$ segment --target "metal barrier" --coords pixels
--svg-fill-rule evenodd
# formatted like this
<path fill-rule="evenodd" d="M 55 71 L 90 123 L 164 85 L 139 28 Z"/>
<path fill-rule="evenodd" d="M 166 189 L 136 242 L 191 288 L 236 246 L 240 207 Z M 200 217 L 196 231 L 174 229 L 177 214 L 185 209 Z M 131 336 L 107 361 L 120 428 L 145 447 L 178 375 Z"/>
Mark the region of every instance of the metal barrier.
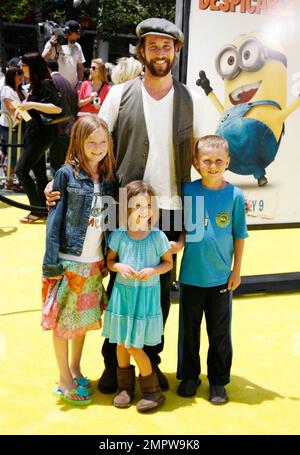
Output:
<path fill-rule="evenodd" d="M 14 120 L 10 114 L 6 112 L 0 110 L 0 115 L 4 115 L 7 121 L 8 125 L 8 139 L 3 145 L 7 146 L 7 160 L 8 162 L 6 174 L 2 178 L 0 175 L 0 181 L 1 179 L 5 180 L 10 178 L 11 173 L 11 169 L 12 149 L 17 147 L 17 160 L 18 162 L 21 153 L 21 149 L 24 144 L 21 144 L 22 136 L 22 119 L 14 128 Z M 48 211 L 47 207 L 41 207 L 25 204 L 18 202 L 6 197 L 0 192 L 0 201 L 5 204 L 13 206 L 20 209 L 33 211 L 38 209 L 38 212 L 47 215 Z M 13 131 L 17 126 L 17 144 L 13 144 Z"/>
<path fill-rule="evenodd" d="M 33 211 L 37 210 L 40 213 L 47 215 L 48 211 L 49 210 L 45 207 L 34 206 L 26 204 L 24 204 L 6 197 L 1 194 L 1 191 L 0 194 L 0 201 L 7 205 L 8 205 L 21 209 L 26 210 Z"/>
<path fill-rule="evenodd" d="M 17 162 L 20 156 L 22 146 L 21 142 L 22 136 L 22 120 L 20 120 L 17 126 L 17 144 L 15 145 L 12 140 L 13 139 L 14 121 L 11 115 L 7 112 L 1 111 L 0 109 L 0 115 L 2 115 L 5 117 L 8 124 L 8 139 L 7 143 L 2 143 L 2 144 L 7 146 L 7 159 L 8 163 L 7 168 L 7 174 L 4 178 L 8 178 L 9 180 L 11 173 L 11 164 L 12 152 L 12 148 L 17 148 Z"/>
<path fill-rule="evenodd" d="M 14 120 L 10 114 L 6 112 L 0 110 L 0 115 L 4 115 L 8 123 L 8 138 L 7 142 L 2 144 L 7 146 L 7 157 L 8 163 L 7 167 L 6 176 L 0 177 L 0 180 L 3 179 L 5 180 L 10 178 L 11 172 L 11 168 L 12 148 L 17 148 L 17 162 L 19 159 L 20 155 L 23 144 L 21 144 L 22 136 L 22 119 L 14 128 Z M 0 201 L 5 204 L 9 205 L 25 210 L 38 210 L 39 213 L 44 213 L 46 216 L 49 210 L 45 207 L 39 207 L 21 203 L 6 197 L 0 193 Z M 13 133 L 16 126 L 17 128 L 17 144 L 13 144 Z"/>

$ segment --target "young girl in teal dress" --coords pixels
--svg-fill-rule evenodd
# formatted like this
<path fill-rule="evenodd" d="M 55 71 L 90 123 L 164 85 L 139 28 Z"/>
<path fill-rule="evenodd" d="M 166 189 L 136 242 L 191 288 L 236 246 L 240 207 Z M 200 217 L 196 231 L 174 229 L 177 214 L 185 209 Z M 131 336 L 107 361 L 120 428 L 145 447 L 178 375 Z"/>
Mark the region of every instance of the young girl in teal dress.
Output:
<path fill-rule="evenodd" d="M 82 117 L 74 124 L 65 165 L 55 173 L 53 189 L 61 192 L 61 198 L 49 213 L 47 221 L 46 248 L 43 264 L 43 300 L 42 327 L 46 330 L 53 329 L 53 344 L 59 372 L 58 386 L 53 391 L 57 397 L 73 405 L 85 405 L 91 402 L 91 385 L 89 380 L 82 375 L 80 364 L 86 331 L 101 328 L 101 314 L 107 302 L 101 279 L 105 276 L 104 257 L 107 233 L 104 225 L 103 196 L 113 199 L 115 187 L 114 178 L 114 157 L 112 149 L 112 141 L 105 122 L 95 117 Z M 69 340 L 72 348 L 69 361 Z"/>
<path fill-rule="evenodd" d="M 113 402 L 114 406 L 121 408 L 129 407 L 133 399 L 135 388 L 135 373 L 134 366 L 130 365 L 130 357 L 133 357 L 140 371 L 139 381 L 142 394 L 142 398 L 137 402 L 137 409 L 141 412 L 147 411 L 161 405 L 165 399 L 161 392 L 155 372 L 152 368 L 150 360 L 143 349 L 144 345 L 156 345 L 160 343 L 163 332 L 163 322 L 160 301 L 160 284 L 159 275 L 167 272 L 172 269 L 172 257 L 168 240 L 164 233 L 158 229 L 153 227 L 155 220 L 154 192 L 151 186 L 141 181 L 135 181 L 127 184 L 126 222 L 120 222 L 121 227 L 110 235 L 107 265 L 110 270 L 117 273 L 111 297 L 104 315 L 103 336 L 107 337 L 111 343 L 117 343 L 118 371 L 117 369 L 118 390 Z"/>

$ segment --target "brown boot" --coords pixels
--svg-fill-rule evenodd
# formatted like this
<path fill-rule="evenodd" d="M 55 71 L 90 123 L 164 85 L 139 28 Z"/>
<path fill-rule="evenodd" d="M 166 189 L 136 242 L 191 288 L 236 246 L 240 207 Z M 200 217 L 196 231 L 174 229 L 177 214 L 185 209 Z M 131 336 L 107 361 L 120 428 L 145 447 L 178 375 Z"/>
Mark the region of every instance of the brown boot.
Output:
<path fill-rule="evenodd" d="M 157 376 L 153 369 L 150 375 L 142 377 L 140 374 L 139 379 L 140 387 L 142 394 L 142 398 L 138 402 L 136 406 L 139 412 L 145 412 L 155 408 L 161 405 L 165 401 L 165 397 L 161 392 L 158 381 Z"/>
<path fill-rule="evenodd" d="M 131 365 L 129 368 L 117 368 L 118 389 L 113 401 L 113 406 L 120 408 L 126 408 L 130 406 L 134 395 L 135 389 L 135 367 Z"/>

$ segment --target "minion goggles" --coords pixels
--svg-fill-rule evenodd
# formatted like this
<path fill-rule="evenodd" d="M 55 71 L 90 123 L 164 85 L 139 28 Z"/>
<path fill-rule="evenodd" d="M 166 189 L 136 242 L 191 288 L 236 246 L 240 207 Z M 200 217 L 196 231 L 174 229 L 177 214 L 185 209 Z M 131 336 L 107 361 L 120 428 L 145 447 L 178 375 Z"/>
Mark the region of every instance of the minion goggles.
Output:
<path fill-rule="evenodd" d="M 238 48 L 235 46 L 230 44 L 223 47 L 218 54 L 215 61 L 216 70 L 223 79 L 233 79 L 243 70 L 249 72 L 255 72 L 262 68 L 268 59 L 272 59 L 280 61 L 287 67 L 287 60 L 285 55 L 278 51 L 265 47 L 257 38 L 253 37 L 248 39 Z"/>

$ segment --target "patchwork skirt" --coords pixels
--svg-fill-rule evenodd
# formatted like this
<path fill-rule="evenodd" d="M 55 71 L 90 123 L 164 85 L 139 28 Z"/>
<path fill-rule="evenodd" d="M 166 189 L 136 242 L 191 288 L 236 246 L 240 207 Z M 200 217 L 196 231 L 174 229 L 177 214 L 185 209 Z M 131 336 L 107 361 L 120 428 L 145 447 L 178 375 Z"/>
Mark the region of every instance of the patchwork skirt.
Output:
<path fill-rule="evenodd" d="M 100 262 L 88 263 L 83 263 L 66 260 L 60 260 L 64 270 L 63 278 L 60 280 L 56 280 L 43 276 L 42 287 L 42 297 L 43 305 L 41 323 L 44 330 L 53 330 L 56 336 L 69 339 L 84 335 L 89 330 L 99 329 L 102 327 L 101 320 L 101 315 L 108 303 L 107 297 L 102 282 L 103 278 L 100 269 Z"/>

